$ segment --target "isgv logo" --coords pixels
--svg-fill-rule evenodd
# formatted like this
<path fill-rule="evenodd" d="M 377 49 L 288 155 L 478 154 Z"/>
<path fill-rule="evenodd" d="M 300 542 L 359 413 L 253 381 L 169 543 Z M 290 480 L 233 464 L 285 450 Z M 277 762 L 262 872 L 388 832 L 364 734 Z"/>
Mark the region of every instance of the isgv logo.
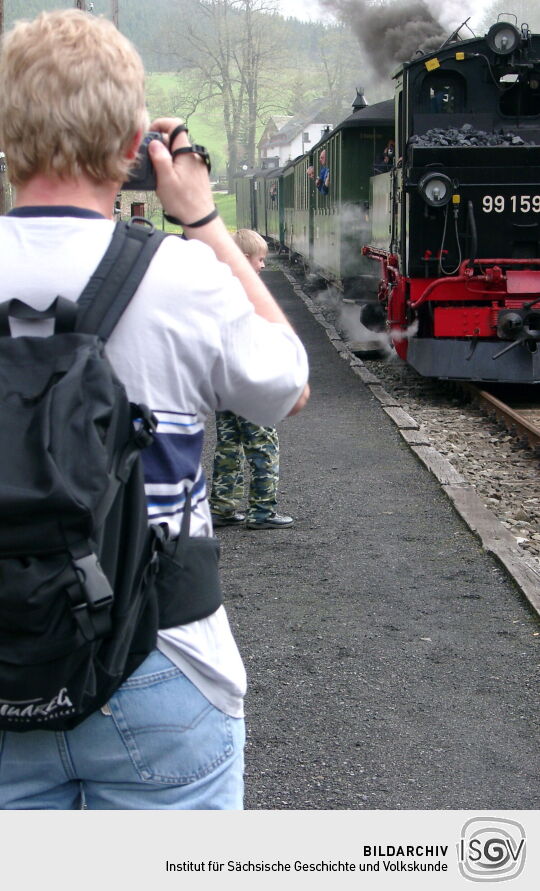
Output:
<path fill-rule="evenodd" d="M 472 818 L 464 824 L 458 846 L 458 858 L 460 873 L 466 878 L 472 881 L 502 881 L 512 879 L 519 875 L 524 868 L 526 853 L 526 839 L 524 829 L 518 822 L 503 818 L 491 817 L 489 818 Z"/>

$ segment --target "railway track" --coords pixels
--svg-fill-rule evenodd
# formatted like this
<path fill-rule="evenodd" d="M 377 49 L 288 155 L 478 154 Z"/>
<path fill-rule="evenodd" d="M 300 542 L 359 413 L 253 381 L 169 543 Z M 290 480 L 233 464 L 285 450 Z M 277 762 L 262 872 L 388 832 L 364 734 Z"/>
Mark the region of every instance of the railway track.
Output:
<path fill-rule="evenodd" d="M 540 449 L 540 387 L 531 387 L 513 388 L 498 386 L 490 386 L 484 389 L 472 384 L 465 384 L 466 389 L 476 404 L 486 413 L 502 422 L 509 431 L 528 443 L 529 447 L 533 449 Z"/>

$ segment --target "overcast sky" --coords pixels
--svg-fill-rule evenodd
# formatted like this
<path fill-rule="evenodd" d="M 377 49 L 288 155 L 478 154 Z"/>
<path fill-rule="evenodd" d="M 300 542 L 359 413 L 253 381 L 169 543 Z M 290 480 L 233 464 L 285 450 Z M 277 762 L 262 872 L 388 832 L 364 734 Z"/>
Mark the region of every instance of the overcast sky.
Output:
<path fill-rule="evenodd" d="M 322 20 L 325 18 L 316 0 L 279 0 L 279 4 L 282 14 L 305 20 Z"/>
<path fill-rule="evenodd" d="M 440 22 L 446 27 L 455 27 L 469 15 L 471 16 L 471 25 L 482 19 L 483 10 L 491 0 L 426 0 L 427 4 L 432 8 Z M 332 21 L 332 17 L 327 13 L 323 13 L 317 0 L 278 0 L 282 14 L 305 20 L 315 20 Z"/>

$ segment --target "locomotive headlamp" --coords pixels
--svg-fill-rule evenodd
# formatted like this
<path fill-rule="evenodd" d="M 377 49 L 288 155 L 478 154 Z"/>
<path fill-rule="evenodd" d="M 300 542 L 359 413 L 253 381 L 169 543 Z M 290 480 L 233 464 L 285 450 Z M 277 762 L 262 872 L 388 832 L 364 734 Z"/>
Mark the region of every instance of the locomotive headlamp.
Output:
<path fill-rule="evenodd" d="M 506 22 L 498 22 L 490 28 L 486 37 L 487 44 L 492 51 L 498 55 L 506 56 L 512 53 L 518 46 L 521 40 L 521 35 L 517 28 L 511 24 Z"/>
<path fill-rule="evenodd" d="M 452 195 L 453 187 L 451 179 L 445 174 L 438 171 L 432 171 L 423 175 L 418 184 L 420 194 L 425 202 L 432 207 L 440 207 L 444 206 L 450 202 Z"/>

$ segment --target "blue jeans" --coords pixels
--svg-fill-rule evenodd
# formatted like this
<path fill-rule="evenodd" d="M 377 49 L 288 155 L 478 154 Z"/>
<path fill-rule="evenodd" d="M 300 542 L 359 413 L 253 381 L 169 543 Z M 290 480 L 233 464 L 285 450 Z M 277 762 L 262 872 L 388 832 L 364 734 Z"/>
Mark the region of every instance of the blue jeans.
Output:
<path fill-rule="evenodd" d="M 215 708 L 171 661 L 155 649 L 112 697 L 107 707 L 93 714 L 77 727 L 67 732 L 35 731 L 24 733 L 0 731 L 0 809 L 80 809 L 83 803 L 89 809 L 202 809 L 241 810 L 243 805 L 243 751 L 245 732 L 243 719 L 232 718 Z"/>

